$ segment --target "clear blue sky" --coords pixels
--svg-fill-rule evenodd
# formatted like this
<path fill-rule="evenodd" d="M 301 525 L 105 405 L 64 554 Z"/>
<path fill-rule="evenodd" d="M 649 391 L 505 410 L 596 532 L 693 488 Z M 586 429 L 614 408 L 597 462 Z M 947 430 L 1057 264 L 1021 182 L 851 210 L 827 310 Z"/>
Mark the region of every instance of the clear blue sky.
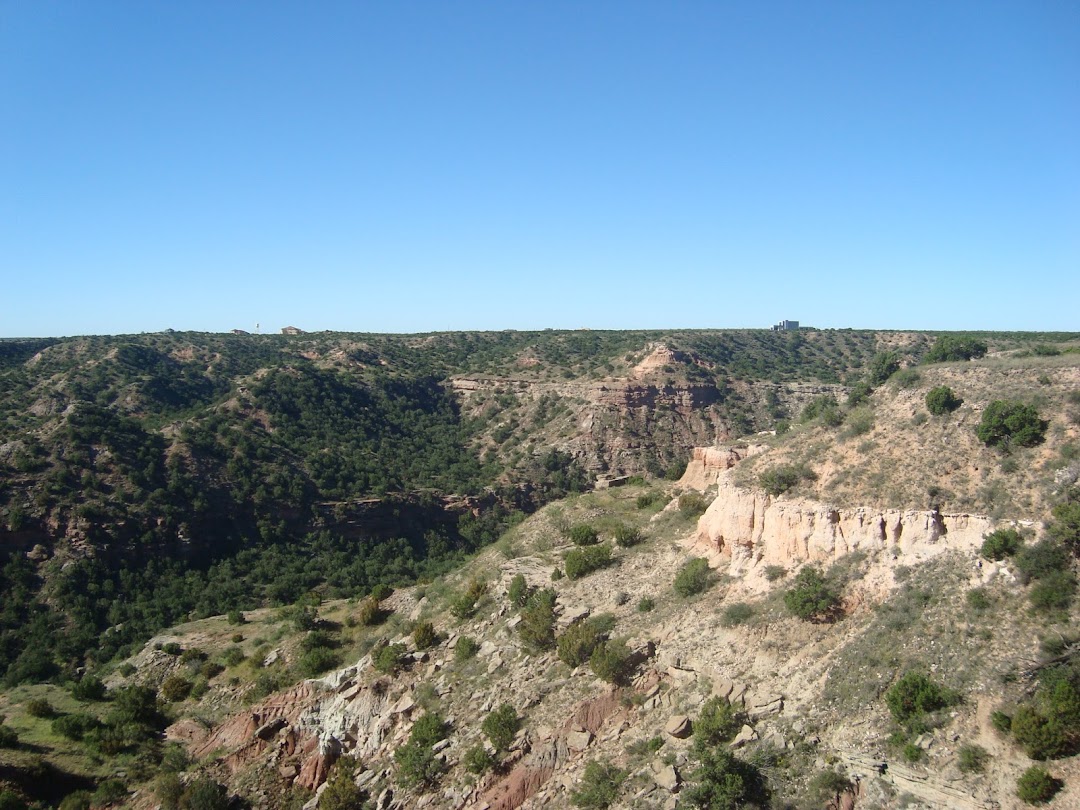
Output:
<path fill-rule="evenodd" d="M 414 332 L 453 329 L 752 327 L 790 318 L 821 327 L 1080 330 L 1080 4 L 1072 0 L 885 2 L 539 2 L 148 2 L 0 0 L 0 336 L 245 328 Z"/>

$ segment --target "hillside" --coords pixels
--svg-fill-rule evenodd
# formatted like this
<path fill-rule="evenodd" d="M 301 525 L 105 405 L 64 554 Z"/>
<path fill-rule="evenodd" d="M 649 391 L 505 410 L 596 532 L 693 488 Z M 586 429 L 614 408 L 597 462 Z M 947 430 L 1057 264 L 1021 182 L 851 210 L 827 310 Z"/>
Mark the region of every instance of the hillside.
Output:
<path fill-rule="evenodd" d="M 13 558 L 0 583 L 11 598 L 0 613 L 0 670 L 8 683 L 66 677 L 83 664 L 102 663 L 183 617 L 293 602 L 313 587 L 332 597 L 437 574 L 492 540 L 515 521 L 554 498 L 589 487 L 597 475 L 680 472 L 691 447 L 762 426 L 863 366 L 881 343 L 903 339 L 916 352 L 926 337 L 811 331 L 789 335 L 760 332 L 630 332 L 454 333 L 401 336 L 336 334 L 275 336 L 174 333 L 0 342 L 0 547 Z"/>
<path fill-rule="evenodd" d="M 986 358 L 915 366 L 934 341 L 923 334 L 805 333 L 821 359 L 807 371 L 789 359 L 791 336 L 756 333 L 600 333 L 591 353 L 542 360 L 580 333 L 488 336 L 270 338 L 257 352 L 230 356 L 224 337 L 146 336 L 152 360 L 110 339 L 63 340 L 8 364 L 5 421 L 5 649 L 10 660 L 3 712 L 19 743 L 0 754 L 0 775 L 14 792 L 52 802 L 78 788 L 97 791 L 93 804 L 196 806 L 220 784 L 255 807 L 299 807 L 320 787 L 321 807 L 358 806 L 354 783 L 379 807 L 564 807 L 608 771 L 616 807 L 698 807 L 707 784 L 701 762 L 742 780 L 743 801 L 774 807 L 1013 807 L 1030 740 L 998 731 L 991 713 L 1047 712 L 1048 693 L 1080 678 L 1071 668 L 1075 556 L 1057 558 L 1043 537 L 1067 539 L 1080 455 L 1080 356 L 1042 336 L 992 336 Z M 998 450 L 976 439 L 975 428 L 995 398 L 1032 404 L 1047 424 L 1041 442 Z M 948 700 L 897 722 L 883 698 L 909 672 L 927 674 Z M 1075 804 L 1077 718 L 1046 763 L 1063 785 L 1052 807 Z M 816 569 L 839 601 L 800 620 L 784 596 Z M 995 561 L 979 555 L 985 534 L 1014 527 L 1037 554 Z M 505 702 L 522 725 L 494 747 L 482 722 Z M 926 394 L 945 384 L 964 402 L 948 414 L 927 414 Z M 680 729 L 708 728 L 717 706 L 737 745 Z M 596 476 L 634 475 L 627 484 L 583 493 Z M 112 700 L 89 700 L 93 677 L 103 677 Z M 725 341 L 739 342 L 738 361 L 722 359 Z M 876 386 L 858 385 L 883 367 L 888 372 Z M 602 565 L 592 573 L 576 570 L 592 556 Z M 83 677 L 75 698 L 62 684 Z M 1037 668 L 1062 653 L 1064 667 Z M 1053 577 L 1035 563 L 1055 558 Z"/>

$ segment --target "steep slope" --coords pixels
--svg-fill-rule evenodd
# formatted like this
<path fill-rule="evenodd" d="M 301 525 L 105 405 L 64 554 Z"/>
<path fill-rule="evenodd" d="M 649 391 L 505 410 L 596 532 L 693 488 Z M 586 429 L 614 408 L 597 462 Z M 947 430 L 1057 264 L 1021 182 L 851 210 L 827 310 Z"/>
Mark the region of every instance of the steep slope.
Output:
<path fill-rule="evenodd" d="M 643 489 L 628 489 L 583 496 L 574 503 L 548 507 L 445 586 L 396 594 L 387 602 L 398 622 L 375 633 L 410 649 L 403 669 L 390 679 L 375 670 L 371 652 L 329 676 L 271 696 L 192 739 L 191 754 L 260 805 L 276 805 L 284 787 L 301 792 L 318 786 L 340 756 L 358 760 L 357 780 L 387 807 L 564 807 L 591 760 L 610 761 L 634 774 L 616 806 L 664 807 L 693 772 L 689 743 L 665 732 L 674 717 L 697 714 L 709 695 L 722 695 L 747 714 L 737 752 L 764 767 L 776 798 L 798 799 L 823 761 L 838 762 L 860 785 L 858 807 L 891 807 L 906 792 L 930 807 L 1015 807 L 1011 793 L 1025 758 L 990 728 L 989 709 L 1018 698 L 1024 690 L 999 679 L 1016 662 L 1033 658 L 1041 622 L 1018 611 L 1025 594 L 1008 565 L 979 565 L 971 548 L 953 548 L 927 557 L 873 548 L 837 557 L 834 574 L 843 584 L 845 618 L 833 624 L 808 624 L 786 614 L 780 598 L 792 573 L 774 582 L 731 569 L 700 596 L 685 598 L 672 591 L 673 574 L 687 560 L 698 529 L 676 506 L 661 512 L 635 507 Z M 563 665 L 552 652 L 530 650 L 518 633 L 523 617 L 506 602 L 506 592 L 519 572 L 533 586 L 555 586 L 559 633 L 583 615 L 611 614 L 616 634 L 641 653 L 629 686 L 612 688 L 583 667 Z M 888 742 L 893 728 L 881 695 L 904 671 L 925 667 L 963 694 L 964 702 L 918 740 L 927 760 L 909 765 Z M 615 551 L 615 565 L 576 581 L 551 582 L 550 573 L 570 549 L 562 530 L 583 520 L 641 525 L 650 538 L 641 545 Z M 405 747 L 415 721 L 436 710 L 453 724 L 448 743 L 437 751 L 446 766 L 436 789 L 404 785 L 395 752 Z M 499 768 L 475 780 L 464 767 L 465 754 L 484 738 L 480 721 L 505 701 L 526 721 Z M 489 591 L 473 617 L 458 620 L 446 610 L 474 577 L 486 577 Z M 957 771 L 957 751 L 976 742 L 995 754 L 986 776 Z M 442 638 L 434 648 L 419 651 L 405 630 L 425 617 L 433 621 Z M 989 615 L 971 609 L 965 595 L 972 588 L 986 588 L 995 604 Z M 1071 787 L 1078 775 L 1075 763 L 1058 761 L 1053 770 Z M 461 637 L 473 638 L 479 648 L 475 659 L 454 654 Z M 333 621 L 356 614 L 357 606 L 323 607 Z M 765 560 L 775 558 L 770 542 L 790 540 L 782 534 L 766 536 Z M 638 610 L 644 596 L 656 602 L 652 611 Z M 183 738 L 183 722 L 169 734 Z"/>
<path fill-rule="evenodd" d="M 690 447 L 770 422 L 861 365 L 883 338 L 873 333 L 808 332 L 789 336 L 754 331 L 583 332 L 261 336 L 173 333 L 4 343 L 0 362 L 0 552 L 11 555 L 13 568 L 0 570 L 0 591 L 21 594 L 0 609 L 0 673 L 11 683 L 66 677 L 80 667 L 102 662 L 193 611 L 205 615 L 292 601 L 316 586 L 333 595 L 435 575 L 495 538 L 511 523 L 553 498 L 588 488 L 596 474 L 680 472 Z M 926 338 L 908 335 L 912 347 Z"/>

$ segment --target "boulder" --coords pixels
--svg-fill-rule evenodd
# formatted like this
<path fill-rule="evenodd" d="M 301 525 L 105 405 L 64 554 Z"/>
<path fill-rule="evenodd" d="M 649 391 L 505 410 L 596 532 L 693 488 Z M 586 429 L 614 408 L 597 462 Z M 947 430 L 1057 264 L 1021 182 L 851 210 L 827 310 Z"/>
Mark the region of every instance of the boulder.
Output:
<path fill-rule="evenodd" d="M 750 725 L 744 725 L 731 743 L 731 748 L 738 748 L 759 738 L 756 732 Z"/>
<path fill-rule="evenodd" d="M 680 780 L 678 773 L 674 767 L 670 765 L 659 767 L 659 770 L 654 769 L 654 780 L 658 786 L 670 792 L 678 791 Z"/>
<path fill-rule="evenodd" d="M 665 726 L 665 732 L 671 736 L 680 739 L 684 739 L 690 736 L 692 732 L 692 724 L 689 718 L 685 715 L 675 715 L 669 719 Z"/>
<path fill-rule="evenodd" d="M 593 735 L 587 730 L 581 731 L 571 731 L 566 736 L 566 742 L 569 749 L 578 752 L 583 751 L 589 746 L 593 739 Z"/>

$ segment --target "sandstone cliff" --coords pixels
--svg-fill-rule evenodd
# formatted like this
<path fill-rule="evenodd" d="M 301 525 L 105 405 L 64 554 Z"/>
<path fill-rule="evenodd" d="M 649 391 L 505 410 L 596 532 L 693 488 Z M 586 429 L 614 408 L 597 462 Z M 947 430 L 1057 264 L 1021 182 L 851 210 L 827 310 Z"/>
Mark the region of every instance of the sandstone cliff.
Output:
<path fill-rule="evenodd" d="M 718 483 L 723 475 L 744 459 L 764 451 L 768 447 L 760 444 L 715 447 L 697 447 L 693 448 L 686 470 L 677 484 L 682 487 L 688 487 L 699 490 L 704 490 Z"/>
<path fill-rule="evenodd" d="M 699 522 L 693 545 L 736 574 L 757 566 L 798 564 L 804 562 L 829 563 L 851 552 L 893 550 L 895 557 L 903 556 L 905 563 L 920 562 L 948 550 L 977 548 L 993 526 L 993 521 L 985 516 L 927 511 L 867 508 L 839 508 L 807 499 L 774 498 L 761 491 L 741 488 L 720 479 L 717 496 Z"/>

